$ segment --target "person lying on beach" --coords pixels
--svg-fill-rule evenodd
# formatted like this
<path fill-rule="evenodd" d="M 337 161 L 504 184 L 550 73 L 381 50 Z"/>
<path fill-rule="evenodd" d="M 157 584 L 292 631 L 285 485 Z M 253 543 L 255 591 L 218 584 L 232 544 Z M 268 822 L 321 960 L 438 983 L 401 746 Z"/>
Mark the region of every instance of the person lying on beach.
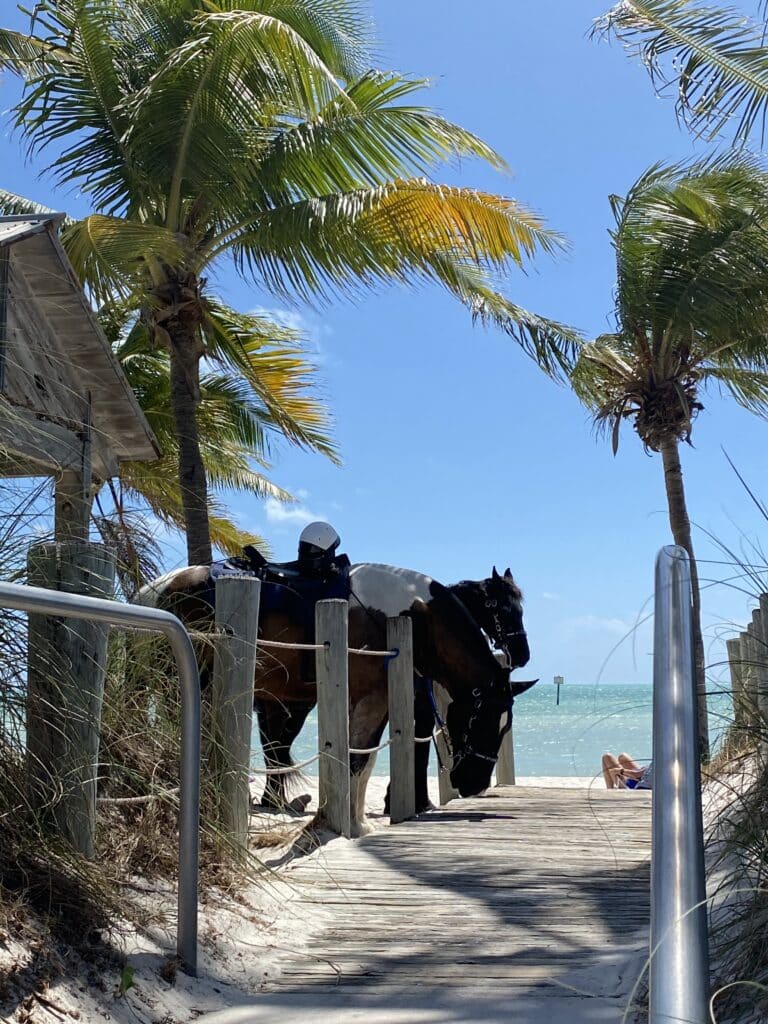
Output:
<path fill-rule="evenodd" d="M 602 773 L 607 788 L 612 789 L 621 788 L 636 789 L 652 789 L 652 762 L 644 767 L 639 766 L 628 754 L 622 753 L 615 757 L 612 753 L 608 752 L 602 756 Z"/>

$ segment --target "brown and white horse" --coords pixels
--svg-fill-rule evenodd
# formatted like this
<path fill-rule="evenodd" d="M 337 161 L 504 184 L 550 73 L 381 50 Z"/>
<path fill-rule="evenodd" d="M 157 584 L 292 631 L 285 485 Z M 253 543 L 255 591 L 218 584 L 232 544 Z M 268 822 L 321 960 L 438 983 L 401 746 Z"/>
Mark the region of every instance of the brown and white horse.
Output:
<path fill-rule="evenodd" d="M 529 651 L 522 619 L 522 596 L 509 571 L 478 582 L 464 581 L 450 588 L 419 572 L 371 563 L 359 563 L 350 570 L 349 648 L 384 649 L 386 641 L 386 616 L 406 614 L 413 618 L 414 666 L 418 676 L 441 683 L 451 698 L 446 721 L 452 752 L 451 782 L 463 797 L 477 794 L 489 785 L 504 730 L 499 726 L 505 710 L 510 712 L 513 698 L 531 684 L 511 682 L 509 671 L 528 663 Z M 304 651 L 261 648 L 253 693 L 267 769 L 286 769 L 293 764 L 289 750 L 316 701 L 313 656 Z M 382 659 L 351 656 L 349 665 L 350 747 L 364 749 L 378 746 L 387 721 L 388 707 L 386 668 Z M 170 609 L 192 628 L 210 628 L 214 593 L 209 566 L 196 566 L 171 572 L 145 587 L 138 600 Z M 300 598 L 273 606 L 262 598 L 258 636 L 293 644 L 313 642 L 313 615 L 299 606 Z M 365 792 L 374 761 L 371 755 L 351 756 L 352 835 L 362 835 L 371 829 L 365 818 Z M 286 774 L 268 774 L 263 802 L 274 807 L 286 805 Z M 426 782 L 426 743 L 417 745 L 417 808 L 429 807 Z M 433 720 L 427 697 L 422 693 L 416 697 L 417 735 L 431 732 Z M 204 684 L 210 670 L 210 646 L 204 646 L 200 673 Z M 503 666 L 491 651 L 488 638 L 504 653 L 507 664 Z"/>

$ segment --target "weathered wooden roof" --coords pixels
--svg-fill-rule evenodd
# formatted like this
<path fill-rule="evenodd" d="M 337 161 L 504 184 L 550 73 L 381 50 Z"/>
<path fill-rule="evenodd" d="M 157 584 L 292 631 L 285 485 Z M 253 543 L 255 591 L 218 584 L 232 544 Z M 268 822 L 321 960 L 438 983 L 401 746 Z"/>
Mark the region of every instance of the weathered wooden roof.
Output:
<path fill-rule="evenodd" d="M 124 460 L 151 460 L 159 455 L 159 445 L 97 320 L 55 230 L 63 217 L 62 213 L 39 216 L 0 217 L 0 258 L 5 254 L 8 264 L 5 294 L 0 296 L 0 328 L 7 326 L 4 347 L 10 354 L 16 345 L 14 365 L 5 368 L 1 390 L 6 402 L 42 422 L 58 425 L 70 430 L 77 429 L 77 416 L 72 416 L 72 402 L 85 409 L 90 399 L 90 414 L 94 448 L 94 468 L 98 461 L 97 447 L 103 452 L 102 467 Z"/>

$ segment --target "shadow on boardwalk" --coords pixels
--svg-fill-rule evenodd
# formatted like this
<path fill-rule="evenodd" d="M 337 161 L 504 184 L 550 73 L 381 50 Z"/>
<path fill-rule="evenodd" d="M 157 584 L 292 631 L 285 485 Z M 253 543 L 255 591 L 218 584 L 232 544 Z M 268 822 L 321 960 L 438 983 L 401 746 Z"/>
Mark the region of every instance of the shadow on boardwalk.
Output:
<path fill-rule="evenodd" d="M 307 1020 L 414 1021 L 425 1020 L 506 1021 L 620 1021 L 647 949 L 650 817 L 650 795 L 567 790 L 504 789 L 483 798 L 459 802 L 436 814 L 380 831 L 356 843 L 334 842 L 293 866 L 290 873 L 298 887 L 296 912 L 304 903 L 320 909 L 321 921 L 307 950 L 283 957 L 281 975 L 259 999 L 258 1007 L 289 1008 Z"/>

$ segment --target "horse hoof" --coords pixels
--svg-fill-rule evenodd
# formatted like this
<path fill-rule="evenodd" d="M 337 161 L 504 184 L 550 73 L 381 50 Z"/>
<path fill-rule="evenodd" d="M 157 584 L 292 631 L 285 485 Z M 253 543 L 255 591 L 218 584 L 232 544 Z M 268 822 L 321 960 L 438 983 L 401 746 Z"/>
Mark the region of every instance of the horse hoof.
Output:
<path fill-rule="evenodd" d="M 361 838 L 371 834 L 376 830 L 374 825 L 367 820 L 359 822 L 353 822 L 351 826 L 351 838 Z"/>
<path fill-rule="evenodd" d="M 286 809 L 297 814 L 303 814 L 308 806 L 311 802 L 311 796 L 308 794 L 303 794 L 289 801 Z"/>

